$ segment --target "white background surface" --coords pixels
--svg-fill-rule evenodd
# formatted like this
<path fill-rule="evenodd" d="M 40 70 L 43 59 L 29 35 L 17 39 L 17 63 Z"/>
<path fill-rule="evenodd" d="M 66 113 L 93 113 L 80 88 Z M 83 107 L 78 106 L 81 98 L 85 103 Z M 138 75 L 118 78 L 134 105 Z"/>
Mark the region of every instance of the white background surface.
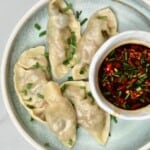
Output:
<path fill-rule="evenodd" d="M 1 1 L 0 6 L 0 21 L 1 19 L 0 28 L 0 62 L 1 64 L 2 56 L 4 51 L 5 45 L 7 41 L 9 36 L 16 24 L 29 8 L 30 8 L 39 0 L 0 0 Z M 27 143 L 23 137 L 22 137 L 14 126 L 7 113 L 4 105 L 2 97 L 1 90 L 0 91 L 0 150 L 34 150 L 34 149 L 31 145 Z M 150 0 L 144 0 L 145 2 L 149 2 Z"/>
<path fill-rule="evenodd" d="M 2 56 L 4 51 L 5 45 L 13 29 L 22 16 L 24 15 L 26 11 L 32 7 L 38 0 L 0 0 L 0 44 L 0 62 L 1 64 Z M 1 90 L 0 91 L 0 150 L 34 150 L 34 148 L 29 144 L 25 141 L 25 140 L 19 133 L 13 124 L 8 115 L 4 105 L 2 97 Z"/>

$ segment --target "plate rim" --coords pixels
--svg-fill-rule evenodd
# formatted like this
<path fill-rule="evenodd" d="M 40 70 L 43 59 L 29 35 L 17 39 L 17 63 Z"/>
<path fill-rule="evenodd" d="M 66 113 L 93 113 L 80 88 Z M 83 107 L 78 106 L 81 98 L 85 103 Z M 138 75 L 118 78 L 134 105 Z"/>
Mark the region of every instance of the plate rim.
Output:
<path fill-rule="evenodd" d="M 48 3 L 50 1 L 48 0 L 40 0 L 31 7 L 23 16 L 18 22 L 12 31 L 12 32 L 9 37 L 5 47 L 2 61 L 1 66 L 1 86 L 2 96 L 7 112 L 8 113 L 11 120 L 15 126 L 17 130 L 28 143 L 36 149 L 40 150 L 44 150 L 44 147 L 40 144 L 33 138 L 28 134 L 24 128 L 19 122 L 16 115 L 15 116 L 14 110 L 11 104 L 11 99 L 9 95 L 10 95 L 7 89 L 8 89 L 7 83 L 7 79 L 6 75 L 8 70 L 5 69 L 8 63 L 8 59 L 10 54 L 11 48 L 15 38 L 20 30 L 24 25 L 27 20 L 37 11 L 42 7 Z"/>
<path fill-rule="evenodd" d="M 10 54 L 11 48 L 15 38 L 20 30 L 24 25 L 27 20 L 37 11 L 42 7 L 47 4 L 50 0 L 40 0 L 34 4 L 21 18 L 16 25 L 12 31 L 12 32 L 9 37 L 7 42 L 6 43 L 6 44 L 2 58 L 1 69 L 0 68 L 1 72 L 0 74 L 1 76 L 1 84 L 2 98 L 4 102 L 4 104 L 11 120 L 15 126 L 17 130 L 28 143 L 36 149 L 41 150 L 45 150 L 44 146 L 43 146 L 40 144 L 33 138 L 28 134 L 24 128 L 19 122 L 16 115 L 15 116 L 14 110 L 11 104 L 11 100 L 10 95 L 7 89 L 8 88 L 7 84 L 7 80 L 6 73 L 7 75 L 7 70 L 5 69 L 8 63 L 8 59 Z M 140 11 L 136 8 L 136 10 L 135 8 L 131 6 L 133 10 L 134 8 L 138 13 L 141 13 L 145 16 L 144 12 Z"/>

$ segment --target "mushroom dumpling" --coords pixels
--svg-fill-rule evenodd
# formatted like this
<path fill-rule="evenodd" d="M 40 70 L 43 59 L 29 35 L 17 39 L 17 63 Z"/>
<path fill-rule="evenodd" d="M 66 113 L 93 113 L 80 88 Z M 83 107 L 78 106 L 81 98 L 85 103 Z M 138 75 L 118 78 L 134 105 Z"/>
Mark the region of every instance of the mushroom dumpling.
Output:
<path fill-rule="evenodd" d="M 45 111 L 46 120 L 50 129 L 56 134 L 58 138 L 62 143 L 68 147 L 72 147 L 74 144 L 76 140 L 76 116 L 75 111 L 70 101 L 62 95 L 59 85 L 57 83 L 50 81 L 52 82 L 47 83 L 44 88 L 44 95 L 46 100 L 48 104 L 48 106 Z"/>
<path fill-rule="evenodd" d="M 66 82 L 61 85 L 61 89 L 64 96 L 70 100 L 74 105 L 77 115 L 77 120 L 78 124 L 85 128 L 100 144 L 105 144 L 107 140 L 109 134 L 110 126 L 110 115 L 102 110 L 95 102 L 90 92 L 89 91 L 89 86 L 87 82 L 81 81 L 70 81 Z"/>
<path fill-rule="evenodd" d="M 89 66 L 93 57 L 95 53 L 102 44 L 110 37 L 117 33 L 117 23 L 116 18 L 114 14 L 110 8 L 106 8 L 101 10 L 100 10 L 93 14 L 89 20 L 87 27 L 84 32 L 81 39 L 78 44 L 77 48 L 77 52 L 81 53 L 80 58 L 78 62 L 74 67 L 72 73 L 74 81 L 75 80 L 85 79 L 88 78 Z"/>
<path fill-rule="evenodd" d="M 36 119 L 42 122 L 45 122 L 45 118 L 44 111 L 47 105 L 47 103 L 44 98 L 43 92 L 43 88 L 44 86 L 48 81 L 50 77 L 48 68 L 49 68 L 49 66 L 47 58 L 44 56 L 45 52 L 45 48 L 43 46 L 39 46 L 39 47 L 34 48 L 24 51 L 15 65 L 14 70 L 14 79 L 15 89 L 20 101 L 28 111 L 34 119 Z"/>
<path fill-rule="evenodd" d="M 49 58 L 51 65 L 52 74 L 55 79 L 59 79 L 63 77 L 69 73 L 72 67 L 76 64 L 77 60 L 76 47 L 78 42 L 80 38 L 80 24 L 73 13 L 72 9 L 67 9 L 68 5 L 70 5 L 63 1 L 65 0 L 51 0 L 49 4 L 49 17 L 47 31 L 47 38 L 49 53 Z"/>

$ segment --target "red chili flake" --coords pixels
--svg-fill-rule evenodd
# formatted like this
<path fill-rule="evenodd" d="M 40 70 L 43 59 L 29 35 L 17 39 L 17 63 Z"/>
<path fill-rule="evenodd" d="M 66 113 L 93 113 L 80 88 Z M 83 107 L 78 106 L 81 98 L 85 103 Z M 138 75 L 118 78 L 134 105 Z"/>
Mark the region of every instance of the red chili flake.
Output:
<path fill-rule="evenodd" d="M 134 62 L 136 66 L 137 64 L 137 66 L 140 65 L 140 61 L 139 60 L 135 60 Z"/>
<path fill-rule="evenodd" d="M 124 102 L 125 104 L 124 98 L 118 97 L 116 99 L 119 105 L 122 106 L 123 106 Z"/>
<path fill-rule="evenodd" d="M 132 58 L 128 58 L 128 64 L 132 66 L 133 68 L 134 66 L 134 65 L 132 61 Z"/>
<path fill-rule="evenodd" d="M 147 61 L 150 61 L 150 52 L 148 53 L 147 54 Z"/>
<path fill-rule="evenodd" d="M 118 87 L 117 90 L 121 90 L 122 91 L 126 89 L 126 85 L 122 85 Z"/>
<path fill-rule="evenodd" d="M 149 103 L 150 103 L 150 93 L 148 97 L 148 94 L 147 97 L 145 99 L 146 102 Z"/>
<path fill-rule="evenodd" d="M 106 67 L 104 69 L 105 72 L 110 76 L 114 74 L 112 62 L 108 62 L 106 65 Z"/>
<path fill-rule="evenodd" d="M 129 85 L 134 83 L 137 79 L 138 78 L 134 78 L 130 79 L 127 83 Z"/>
<path fill-rule="evenodd" d="M 106 68 L 107 73 L 108 72 L 112 70 L 112 63 L 107 63 Z"/>
<path fill-rule="evenodd" d="M 128 80 L 128 78 L 126 77 L 122 80 L 122 84 L 126 85 Z"/>
<path fill-rule="evenodd" d="M 145 84 L 148 86 L 150 86 L 150 79 L 149 79 L 145 81 Z"/>
<path fill-rule="evenodd" d="M 135 100 L 143 94 L 143 91 L 135 91 L 129 90 L 129 92 L 131 96 L 131 100 Z"/>
<path fill-rule="evenodd" d="M 129 53 L 131 58 L 135 58 L 139 60 L 141 59 L 142 55 L 142 54 L 143 53 L 134 51 L 131 53 Z"/>
<path fill-rule="evenodd" d="M 114 62 L 113 64 L 114 68 L 115 68 L 119 69 L 121 66 L 122 65 L 118 62 Z"/>
<path fill-rule="evenodd" d="M 132 110 L 133 108 L 133 110 L 141 107 L 141 104 L 139 103 L 135 104 L 131 107 Z"/>
<path fill-rule="evenodd" d="M 121 78 L 117 77 L 115 78 L 113 83 L 118 83 L 120 79 Z"/>
<path fill-rule="evenodd" d="M 131 44 L 131 49 L 138 50 L 139 48 L 140 50 L 139 45 L 133 44 L 132 46 Z"/>

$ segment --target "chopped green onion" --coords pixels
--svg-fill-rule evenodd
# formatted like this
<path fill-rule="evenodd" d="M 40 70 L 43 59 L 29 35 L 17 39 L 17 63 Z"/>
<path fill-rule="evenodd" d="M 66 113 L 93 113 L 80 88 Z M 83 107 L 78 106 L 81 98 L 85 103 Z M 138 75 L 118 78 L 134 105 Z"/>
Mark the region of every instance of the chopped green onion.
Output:
<path fill-rule="evenodd" d="M 30 102 L 32 99 L 32 97 L 30 97 L 29 100 Z"/>
<path fill-rule="evenodd" d="M 126 70 L 133 70 L 129 64 L 125 62 L 123 64 L 123 68 Z"/>
<path fill-rule="evenodd" d="M 76 126 L 76 128 L 77 130 L 80 126 L 78 123 Z"/>
<path fill-rule="evenodd" d="M 96 18 L 101 19 L 107 19 L 107 16 L 99 16 Z"/>
<path fill-rule="evenodd" d="M 26 96 L 27 94 L 27 90 L 25 89 L 21 92 Z"/>
<path fill-rule="evenodd" d="M 125 75 L 123 74 L 121 74 L 120 79 L 120 83 L 125 77 Z"/>
<path fill-rule="evenodd" d="M 82 79 L 82 81 L 88 81 L 88 79 Z"/>
<path fill-rule="evenodd" d="M 142 86 L 140 85 L 145 81 L 140 79 L 136 81 L 136 85 Z"/>
<path fill-rule="evenodd" d="M 62 10 L 65 12 L 71 9 L 72 9 L 72 4 L 71 3 L 67 3 L 67 6 Z"/>
<path fill-rule="evenodd" d="M 148 63 L 147 62 L 146 67 L 150 67 L 150 63 Z"/>
<path fill-rule="evenodd" d="M 112 56 L 114 60 L 116 58 L 114 58 L 116 54 L 116 51 L 114 49 L 111 53 L 110 51 L 109 58 L 112 58 Z"/>
<path fill-rule="evenodd" d="M 125 104 L 125 107 L 123 108 L 130 109 L 131 108 L 129 104 Z"/>
<path fill-rule="evenodd" d="M 71 102 L 72 105 L 75 110 L 75 106 L 74 103 Z M 70 99 L 70 101 L 71 101 L 71 100 Z"/>
<path fill-rule="evenodd" d="M 88 18 L 84 18 L 86 19 L 83 19 L 80 23 L 81 26 L 87 22 Z"/>
<path fill-rule="evenodd" d="M 80 89 L 85 89 L 83 90 L 87 89 L 83 86 L 80 86 Z"/>
<path fill-rule="evenodd" d="M 110 58 L 109 61 L 114 61 L 116 59 L 114 58 Z"/>
<path fill-rule="evenodd" d="M 145 59 L 145 55 L 143 54 L 140 61 L 142 65 L 143 64 L 146 62 Z"/>
<path fill-rule="evenodd" d="M 127 95 L 126 93 L 125 100 L 127 100 L 129 98 L 130 94 L 129 92 Z"/>
<path fill-rule="evenodd" d="M 31 109 L 32 109 L 36 108 L 32 105 L 27 104 L 26 106 Z"/>
<path fill-rule="evenodd" d="M 72 146 L 73 145 L 73 141 L 74 140 L 70 139 L 69 138 L 68 145 Z"/>
<path fill-rule="evenodd" d="M 61 89 L 62 92 L 64 92 L 68 86 L 69 85 L 64 84 Z"/>
<path fill-rule="evenodd" d="M 80 74 L 84 74 L 84 70 L 80 70 Z"/>
<path fill-rule="evenodd" d="M 114 80 L 114 77 L 112 75 L 110 78 L 111 82 L 115 81 Z"/>
<path fill-rule="evenodd" d="M 85 74 L 88 70 L 88 66 L 86 64 L 80 71 L 79 73 L 81 74 Z"/>
<path fill-rule="evenodd" d="M 133 74 L 128 74 L 128 78 L 130 79 L 133 78 Z"/>
<path fill-rule="evenodd" d="M 121 76 L 119 74 L 115 74 L 112 76 L 119 77 Z"/>
<path fill-rule="evenodd" d="M 116 124 L 118 122 L 116 117 L 112 115 L 110 115 L 112 122 L 113 120 Z"/>
<path fill-rule="evenodd" d="M 110 138 L 111 134 L 109 131 L 109 136 Z"/>
<path fill-rule="evenodd" d="M 45 142 L 44 147 L 50 147 L 49 143 L 46 143 Z"/>
<path fill-rule="evenodd" d="M 71 32 L 71 36 L 69 40 L 70 48 L 71 46 L 74 50 L 76 47 L 76 39 L 75 32 Z"/>
<path fill-rule="evenodd" d="M 37 61 L 32 67 L 32 69 L 37 69 L 41 67 L 41 66 Z"/>
<path fill-rule="evenodd" d="M 141 103 L 145 103 L 145 100 L 142 98 L 140 98 L 140 101 Z"/>
<path fill-rule="evenodd" d="M 141 87 L 137 87 L 136 90 L 137 91 L 141 91 L 143 89 Z"/>
<path fill-rule="evenodd" d="M 143 74 L 139 76 L 139 78 L 144 80 L 145 79 L 148 77 L 147 74 Z"/>
<path fill-rule="evenodd" d="M 107 95 L 111 95 L 111 93 L 109 92 L 103 92 L 103 94 L 107 96 Z"/>
<path fill-rule="evenodd" d="M 122 107 L 125 109 L 127 108 L 126 105 L 126 103 L 123 103 Z"/>
<path fill-rule="evenodd" d="M 125 52 L 125 61 L 129 60 L 128 59 L 128 54 L 129 53 Z"/>
<path fill-rule="evenodd" d="M 34 120 L 33 116 L 32 118 L 31 116 L 30 121 L 33 122 Z"/>
<path fill-rule="evenodd" d="M 122 91 L 119 91 L 118 94 L 118 96 L 121 96 L 122 95 Z"/>
<path fill-rule="evenodd" d="M 47 31 L 45 30 L 39 33 L 39 37 L 41 37 L 45 35 L 46 35 Z"/>
<path fill-rule="evenodd" d="M 131 86 L 132 88 L 132 84 L 129 84 L 127 87 L 128 90 Z"/>
<path fill-rule="evenodd" d="M 77 47 L 75 46 L 70 44 L 70 47 L 74 49 Z"/>
<path fill-rule="evenodd" d="M 87 95 L 93 99 L 93 96 L 91 92 L 88 92 Z"/>
<path fill-rule="evenodd" d="M 49 53 L 47 52 L 45 52 L 44 55 L 48 60 L 49 58 Z"/>
<path fill-rule="evenodd" d="M 81 14 L 82 14 L 82 11 L 76 11 L 76 18 L 79 19 Z"/>
<path fill-rule="evenodd" d="M 39 93 L 37 93 L 37 97 L 40 97 L 38 98 L 44 99 L 44 95 L 43 95 Z"/>
<path fill-rule="evenodd" d="M 102 82 L 106 81 L 108 77 L 108 76 L 103 75 L 102 78 Z"/>
<path fill-rule="evenodd" d="M 37 61 L 32 67 L 32 69 L 37 69 L 41 68 L 42 70 L 42 71 L 46 72 L 50 72 L 50 65 L 46 66 L 44 66 L 40 65 Z"/>
<path fill-rule="evenodd" d="M 75 53 L 76 47 L 76 37 L 74 32 L 71 32 L 71 35 L 69 41 L 68 39 L 69 49 L 70 51 L 69 58 L 63 61 L 63 64 L 66 65 L 70 64 L 71 59 L 72 60 Z"/>
<path fill-rule="evenodd" d="M 32 83 L 27 83 L 26 86 L 27 89 L 31 89 L 33 85 Z"/>
<path fill-rule="evenodd" d="M 49 64 L 46 69 L 47 69 L 47 72 L 50 72 L 51 69 Z"/>
<path fill-rule="evenodd" d="M 70 75 L 70 77 L 68 77 L 68 81 L 73 81 L 73 79 Z"/>
<path fill-rule="evenodd" d="M 41 26 L 37 23 L 33 26 L 38 30 L 42 29 L 41 28 Z"/>
<path fill-rule="evenodd" d="M 69 59 L 65 60 L 63 62 L 64 65 L 68 65 L 70 63 Z"/>

